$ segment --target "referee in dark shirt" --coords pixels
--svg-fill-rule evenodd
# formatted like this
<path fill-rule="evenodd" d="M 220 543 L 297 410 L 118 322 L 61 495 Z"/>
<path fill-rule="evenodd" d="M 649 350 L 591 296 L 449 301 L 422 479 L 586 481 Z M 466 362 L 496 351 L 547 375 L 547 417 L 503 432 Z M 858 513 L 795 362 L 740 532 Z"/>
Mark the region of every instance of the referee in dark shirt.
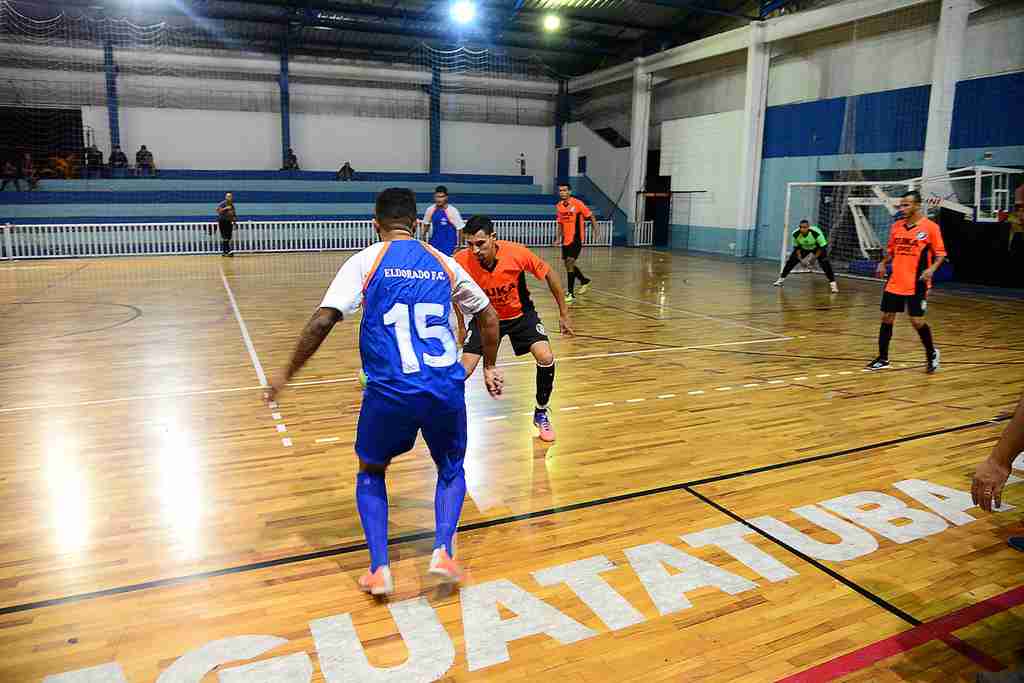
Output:
<path fill-rule="evenodd" d="M 224 200 L 218 205 L 217 210 L 218 227 L 220 232 L 222 244 L 222 256 L 229 257 L 234 256 L 231 246 L 232 233 L 237 216 L 232 193 L 227 192 Z"/>

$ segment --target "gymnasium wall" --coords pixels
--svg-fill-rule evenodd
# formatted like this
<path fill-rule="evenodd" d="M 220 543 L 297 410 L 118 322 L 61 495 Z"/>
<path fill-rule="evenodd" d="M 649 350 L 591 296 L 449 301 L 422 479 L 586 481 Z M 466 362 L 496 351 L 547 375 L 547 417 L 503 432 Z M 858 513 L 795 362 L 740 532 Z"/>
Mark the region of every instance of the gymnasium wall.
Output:
<path fill-rule="evenodd" d="M 655 86 L 652 93 L 651 116 L 650 149 L 663 149 L 663 157 L 672 155 L 671 148 L 666 149 L 661 142 L 662 124 L 667 121 L 740 110 L 744 108 L 746 69 L 746 56 L 744 52 L 736 52 L 714 58 L 692 63 L 659 75 L 669 80 Z"/>
<path fill-rule="evenodd" d="M 731 111 L 666 121 L 661 125 L 662 149 L 660 175 L 671 176 L 671 191 L 687 193 L 673 196 L 670 218 L 670 247 L 677 248 L 745 255 L 749 230 L 737 230 L 738 206 L 736 181 L 740 174 L 742 138 L 735 133 L 743 126 L 744 110 Z"/>
<path fill-rule="evenodd" d="M 279 65 L 276 56 L 185 50 L 173 53 L 115 51 L 115 59 L 124 67 L 117 79 L 122 147 L 131 159 L 141 143 L 153 150 L 157 164 L 165 168 L 270 170 L 281 167 L 280 95 L 277 80 Z M 309 58 L 292 60 L 290 71 L 291 142 L 304 170 L 335 170 L 347 159 L 357 170 L 425 172 L 429 164 L 429 72 Z M 442 93 L 442 170 L 451 173 L 518 174 L 518 152 L 526 153 L 530 171 L 549 191 L 553 165 L 555 81 L 517 78 L 449 76 L 447 83 L 465 87 L 465 91 Z M 84 120 L 105 156 L 109 153 L 110 139 L 101 49 L 61 48 L 9 44 L 0 46 L 0 98 L 36 106 L 81 106 Z"/>
<path fill-rule="evenodd" d="M 571 108 L 570 119 L 584 124 L 593 131 L 610 126 L 626 139 L 631 139 L 632 80 L 627 79 L 587 92 L 581 101 L 575 101 Z"/>
<path fill-rule="evenodd" d="M 442 121 L 442 138 L 441 165 L 446 172 L 473 173 L 499 175 L 520 175 L 519 156 L 521 152 L 525 155 L 528 175 L 532 175 L 536 184 L 541 185 L 545 193 L 553 193 L 554 159 L 554 126 L 522 126 L 456 121 Z"/>
<path fill-rule="evenodd" d="M 587 157 L 587 177 L 604 197 L 592 199 L 596 202 L 599 198 L 602 204 L 610 207 L 614 205 L 623 211 L 627 210 L 632 198 L 628 197 L 628 181 L 630 170 L 630 147 L 616 148 L 595 133 L 592 129 L 582 122 L 572 122 L 565 127 L 565 146 L 578 147 L 578 155 Z M 576 169 L 572 168 L 569 175 L 576 175 Z"/>
<path fill-rule="evenodd" d="M 735 230 L 734 201 L 724 199 L 721 211 L 701 208 L 697 196 L 676 216 L 690 212 L 689 222 L 672 223 L 672 246 L 733 254 L 750 237 L 751 254 L 777 260 L 781 244 L 786 182 L 828 180 L 835 172 L 852 170 L 893 172 L 910 178 L 921 172 L 939 5 L 934 3 L 777 43 L 772 46 L 758 215 L 755 235 Z M 1019 121 L 1024 101 L 1024 3 L 1004 1 L 970 15 L 961 82 L 957 85 L 949 167 L 977 164 L 1024 166 L 1024 128 Z M 713 168 L 721 148 L 729 139 L 706 140 L 706 161 L 696 157 L 667 130 L 681 130 L 678 122 L 744 108 L 745 55 L 737 53 L 687 66 L 685 71 L 663 72 L 671 78 L 655 87 L 652 105 L 652 148 L 660 146 L 663 168 L 675 158 L 686 157 L 693 166 Z M 673 190 L 703 175 L 684 171 L 673 173 Z M 710 185 L 715 173 L 706 175 Z"/>
<path fill-rule="evenodd" d="M 840 171 L 859 170 L 868 178 L 874 172 L 894 173 L 905 178 L 921 174 L 938 8 L 932 5 L 912 11 L 897 13 L 893 22 L 859 22 L 855 41 L 852 27 L 843 27 L 847 38 L 828 41 L 825 37 L 840 37 L 834 30 L 819 41 L 813 36 L 801 38 L 802 43 L 780 44 L 782 52 L 772 58 L 769 89 L 769 106 L 766 116 L 755 256 L 777 260 L 782 242 L 786 186 L 787 182 L 827 180 Z M 963 66 L 964 78 L 957 84 L 948 165 L 952 168 L 976 164 L 1024 166 L 1024 130 L 1019 117 L 1024 101 L 1024 4 L 1007 2 L 973 13 L 969 20 Z"/>

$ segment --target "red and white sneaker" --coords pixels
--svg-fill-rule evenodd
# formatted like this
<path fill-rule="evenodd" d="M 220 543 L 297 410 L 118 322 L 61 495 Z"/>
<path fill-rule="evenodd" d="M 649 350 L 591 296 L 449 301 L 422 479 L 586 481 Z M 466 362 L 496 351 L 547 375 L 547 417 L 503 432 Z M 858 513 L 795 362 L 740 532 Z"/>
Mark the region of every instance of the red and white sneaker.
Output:
<path fill-rule="evenodd" d="M 456 560 L 449 556 L 444 547 L 434 548 L 428 573 L 440 576 L 445 583 L 460 583 L 464 578 L 465 574 L 460 564 Z"/>
<path fill-rule="evenodd" d="M 549 419 L 547 409 L 535 409 L 533 424 L 537 430 L 539 438 L 545 442 L 551 442 L 555 441 L 555 433 Z"/>
<path fill-rule="evenodd" d="M 376 571 L 372 572 L 368 570 L 358 581 L 359 587 L 365 592 L 378 596 L 391 594 L 394 590 L 394 585 L 389 566 L 379 566 Z"/>

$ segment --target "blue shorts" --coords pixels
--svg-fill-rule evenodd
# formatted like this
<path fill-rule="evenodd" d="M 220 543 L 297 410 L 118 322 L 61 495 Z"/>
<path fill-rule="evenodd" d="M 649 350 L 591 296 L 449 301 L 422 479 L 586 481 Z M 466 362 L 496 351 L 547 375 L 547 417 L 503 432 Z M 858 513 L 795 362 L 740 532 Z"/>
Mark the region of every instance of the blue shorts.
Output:
<path fill-rule="evenodd" d="M 396 456 L 413 449 L 417 435 L 421 431 L 434 461 L 439 463 L 461 461 L 465 456 L 467 441 L 467 422 L 465 400 L 461 395 L 455 400 L 445 401 L 431 394 L 404 395 L 400 400 L 369 388 L 364 393 L 358 422 L 355 450 L 360 459 L 369 463 L 386 465 Z"/>

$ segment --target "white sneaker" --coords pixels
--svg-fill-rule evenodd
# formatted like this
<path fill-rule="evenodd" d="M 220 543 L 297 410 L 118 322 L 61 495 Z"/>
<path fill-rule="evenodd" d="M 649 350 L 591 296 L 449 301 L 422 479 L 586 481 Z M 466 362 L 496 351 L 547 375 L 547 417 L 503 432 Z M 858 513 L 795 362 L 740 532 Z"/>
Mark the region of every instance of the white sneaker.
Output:
<path fill-rule="evenodd" d="M 785 278 L 780 277 L 772 284 L 777 287 L 783 286 Z"/>
<path fill-rule="evenodd" d="M 370 594 L 379 596 L 391 594 L 394 590 L 394 585 L 389 566 L 383 565 L 373 572 L 368 570 L 358 581 L 360 589 Z"/>
<path fill-rule="evenodd" d="M 833 282 L 830 282 L 830 287 L 831 293 L 837 293 L 839 292 L 837 284 L 834 280 Z"/>
<path fill-rule="evenodd" d="M 434 549 L 429 567 L 429 573 L 440 577 L 446 583 L 459 583 L 464 579 L 465 573 L 460 563 L 448 555 L 447 551 L 442 547 Z"/>

